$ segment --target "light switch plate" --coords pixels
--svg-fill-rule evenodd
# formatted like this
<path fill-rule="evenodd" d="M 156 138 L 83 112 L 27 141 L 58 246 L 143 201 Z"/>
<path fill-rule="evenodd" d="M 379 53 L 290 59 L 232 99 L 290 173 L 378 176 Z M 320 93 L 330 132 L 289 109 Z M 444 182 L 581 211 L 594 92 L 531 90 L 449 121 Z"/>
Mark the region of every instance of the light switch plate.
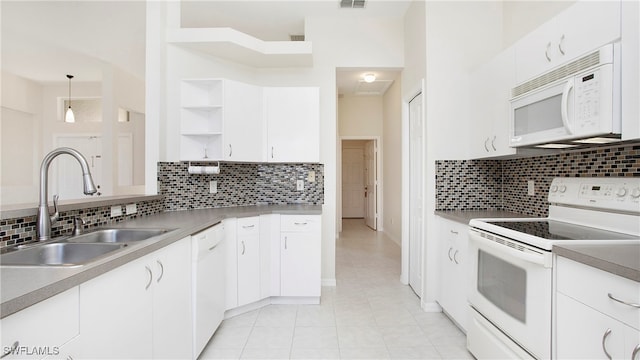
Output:
<path fill-rule="evenodd" d="M 122 211 L 122 206 L 120 205 L 116 205 L 111 207 L 110 212 L 111 212 L 110 216 L 113 217 L 121 216 L 123 214 Z"/>
<path fill-rule="evenodd" d="M 535 194 L 535 184 L 534 180 L 528 180 L 528 195 L 530 196 L 534 196 Z"/>
<path fill-rule="evenodd" d="M 210 181 L 210 193 L 212 194 L 216 194 L 217 192 L 217 181 Z"/>
<path fill-rule="evenodd" d="M 131 203 L 133 204 L 127 204 L 125 209 L 125 213 L 128 214 L 135 214 L 137 211 L 137 207 L 136 203 Z"/>
<path fill-rule="evenodd" d="M 296 184 L 297 186 L 296 187 L 297 191 L 303 191 L 304 189 L 304 180 L 297 180 L 297 184 Z"/>

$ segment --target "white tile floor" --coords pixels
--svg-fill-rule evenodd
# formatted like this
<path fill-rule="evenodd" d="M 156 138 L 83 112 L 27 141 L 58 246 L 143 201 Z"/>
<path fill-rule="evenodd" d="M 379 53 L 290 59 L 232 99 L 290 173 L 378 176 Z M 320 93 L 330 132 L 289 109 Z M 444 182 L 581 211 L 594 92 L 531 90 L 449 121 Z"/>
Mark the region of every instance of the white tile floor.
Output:
<path fill-rule="evenodd" d="M 201 355 L 200 359 L 472 359 L 465 346 L 466 336 L 441 313 L 425 313 L 420 309 L 419 300 L 409 287 L 399 283 L 400 267 L 400 247 L 382 234 L 368 229 L 361 220 L 345 220 L 336 251 L 336 287 L 323 287 L 321 305 L 272 305 L 225 320 Z"/>

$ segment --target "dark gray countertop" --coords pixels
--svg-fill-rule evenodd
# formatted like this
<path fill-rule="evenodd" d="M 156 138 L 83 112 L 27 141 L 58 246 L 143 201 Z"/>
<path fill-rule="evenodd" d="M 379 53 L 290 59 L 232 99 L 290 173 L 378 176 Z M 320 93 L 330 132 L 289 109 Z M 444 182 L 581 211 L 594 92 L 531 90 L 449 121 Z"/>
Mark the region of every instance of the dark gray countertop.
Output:
<path fill-rule="evenodd" d="M 96 277 L 110 270 L 127 263 L 216 224 L 226 218 L 237 218 L 269 214 L 287 214 L 318 215 L 322 213 L 322 205 L 265 205 L 263 206 L 252 206 L 167 212 L 110 225 L 109 228 L 162 228 L 175 230 L 153 238 L 136 243 L 131 243 L 126 249 L 118 251 L 114 254 L 80 267 L 8 267 L 4 266 L 0 268 L 0 319 Z"/>
<path fill-rule="evenodd" d="M 472 211 L 458 210 L 455 211 L 435 211 L 434 214 L 438 216 L 462 223 L 468 224 L 471 219 L 482 218 L 528 218 L 532 216 L 507 211 L 489 210 L 474 210 Z"/>
<path fill-rule="evenodd" d="M 583 245 L 554 245 L 552 251 L 558 255 L 599 269 L 617 275 L 639 282 L 640 282 L 640 242 L 639 244 Z"/>

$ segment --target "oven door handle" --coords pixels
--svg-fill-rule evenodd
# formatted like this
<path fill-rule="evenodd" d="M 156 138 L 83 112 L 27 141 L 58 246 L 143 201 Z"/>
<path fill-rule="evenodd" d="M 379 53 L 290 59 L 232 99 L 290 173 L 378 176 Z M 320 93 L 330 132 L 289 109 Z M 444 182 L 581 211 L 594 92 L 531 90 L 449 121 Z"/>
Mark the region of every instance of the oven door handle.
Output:
<path fill-rule="evenodd" d="M 485 248 L 493 250 L 493 253 L 497 252 L 504 255 L 538 265 L 541 265 L 547 268 L 551 268 L 551 257 L 541 253 L 537 255 L 520 251 L 485 238 L 481 236 L 478 231 L 472 229 L 469 230 L 470 240 L 477 242 L 480 248 Z"/>

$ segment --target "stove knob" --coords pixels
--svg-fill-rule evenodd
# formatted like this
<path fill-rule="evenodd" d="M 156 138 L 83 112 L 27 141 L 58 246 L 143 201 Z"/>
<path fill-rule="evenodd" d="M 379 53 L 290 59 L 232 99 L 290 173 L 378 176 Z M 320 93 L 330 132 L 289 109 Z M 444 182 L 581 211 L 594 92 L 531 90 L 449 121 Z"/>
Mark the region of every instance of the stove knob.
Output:
<path fill-rule="evenodd" d="M 553 185 L 552 187 L 551 185 L 550 191 L 552 192 L 556 192 L 558 189 L 559 188 L 555 185 Z"/>
<path fill-rule="evenodd" d="M 640 196 L 640 187 L 633 189 L 631 193 L 631 197 L 635 198 L 639 198 Z"/>
<path fill-rule="evenodd" d="M 559 191 L 562 193 L 564 193 L 567 189 L 568 188 L 564 185 L 562 185 L 559 187 Z"/>
<path fill-rule="evenodd" d="M 618 197 L 622 197 L 626 195 L 627 193 L 627 189 L 623 187 L 619 188 L 618 189 L 616 192 L 616 194 Z"/>

